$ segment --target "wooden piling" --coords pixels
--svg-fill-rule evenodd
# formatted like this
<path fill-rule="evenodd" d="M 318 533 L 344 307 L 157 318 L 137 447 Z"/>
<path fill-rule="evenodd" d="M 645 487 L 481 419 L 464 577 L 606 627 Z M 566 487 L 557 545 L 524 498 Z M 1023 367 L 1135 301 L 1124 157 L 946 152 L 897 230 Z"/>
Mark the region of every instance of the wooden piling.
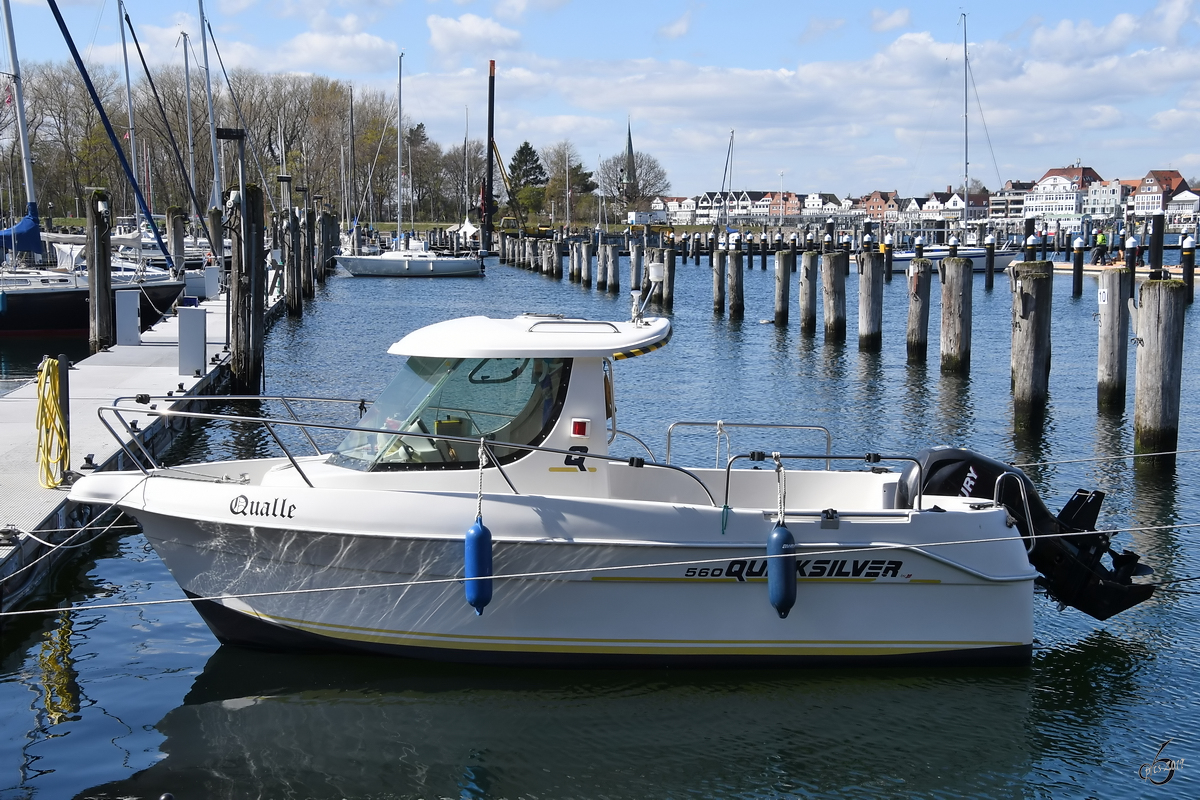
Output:
<path fill-rule="evenodd" d="M 744 314 L 743 275 L 743 254 L 740 248 L 729 254 L 727 274 L 728 285 L 729 320 L 741 320 Z"/>
<path fill-rule="evenodd" d="M 789 309 L 790 265 L 787 250 L 779 249 L 776 253 L 775 262 L 774 325 L 783 326 L 788 325 Z"/>
<path fill-rule="evenodd" d="M 1083 292 L 1084 245 L 1084 241 L 1082 237 L 1075 238 L 1072 254 L 1072 297 L 1081 297 Z"/>
<path fill-rule="evenodd" d="M 725 275 L 726 267 L 725 260 L 726 252 L 709 249 L 709 253 L 713 282 L 713 312 L 717 315 L 725 315 L 726 295 L 725 291 L 726 281 Z"/>
<path fill-rule="evenodd" d="M 185 242 L 184 229 L 185 217 L 183 209 L 177 206 L 172 206 L 167 209 L 165 224 L 167 240 L 167 249 L 170 254 L 174 269 L 182 272 L 185 268 Z"/>
<path fill-rule="evenodd" d="M 816 333 L 818 268 L 820 254 L 814 249 L 807 249 L 802 254 L 799 281 L 800 326 L 802 335 L 812 336 Z"/>
<path fill-rule="evenodd" d="M 886 237 L 883 245 L 884 263 L 884 279 L 886 283 L 891 283 L 893 275 L 893 238 L 889 233 Z"/>
<path fill-rule="evenodd" d="M 1192 305 L 1194 298 L 1195 254 L 1195 241 L 1193 237 L 1187 235 L 1182 242 L 1180 260 L 1187 304 Z"/>
<path fill-rule="evenodd" d="M 985 246 L 985 290 L 990 292 L 994 287 L 995 263 L 995 238 L 990 235 L 986 237 Z"/>
<path fill-rule="evenodd" d="M 826 343 L 843 343 L 846 338 L 846 267 L 843 262 L 848 260 L 845 251 L 836 251 L 822 255 L 821 272 L 823 303 L 824 333 Z"/>
<path fill-rule="evenodd" d="M 332 216 L 328 211 L 322 210 L 317 217 L 317 231 L 316 238 L 318 245 L 315 270 L 318 283 L 323 285 L 331 267 L 332 251 L 330 228 L 335 224 Z M 405 243 L 402 239 L 401 246 Z"/>
<path fill-rule="evenodd" d="M 315 256 L 314 237 L 315 232 L 314 213 L 312 209 L 299 209 L 301 223 L 300 227 L 301 243 L 301 274 L 303 295 L 306 300 L 315 297 L 315 279 L 314 260 Z"/>
<path fill-rule="evenodd" d="M 673 310 L 673 301 L 675 284 L 676 264 L 676 251 L 673 246 L 664 252 L 665 258 L 665 274 L 662 291 L 662 305 L 664 310 L 669 312 Z M 615 263 L 615 247 L 613 257 Z"/>
<path fill-rule="evenodd" d="M 924 364 L 927 359 L 929 309 L 932 262 L 924 258 L 913 258 L 909 263 L 907 277 L 910 301 L 908 312 L 906 337 L 907 343 L 907 363 L 912 364 Z"/>
<path fill-rule="evenodd" d="M 1125 407 L 1126 397 L 1129 336 L 1128 285 L 1133 271 L 1122 267 L 1108 267 L 1101 270 L 1097 300 L 1098 304 L 1099 330 L 1097 384 L 1097 405 L 1100 410 L 1121 412 Z"/>
<path fill-rule="evenodd" d="M 1184 314 L 1186 307 L 1185 286 L 1180 280 L 1148 280 L 1141 284 L 1135 334 L 1140 344 L 1137 350 L 1134 411 L 1134 453 L 1157 453 L 1174 451 L 1178 444 L 1183 356 Z M 1154 465 L 1174 467 L 1174 454 L 1155 458 Z"/>
<path fill-rule="evenodd" d="M 1013 263 L 1010 267 L 1010 279 L 1013 290 L 1011 355 L 1011 382 L 1017 423 L 1036 422 L 1043 418 L 1047 401 L 1051 360 L 1051 319 L 1053 276 L 1053 264 L 1047 261 Z"/>
<path fill-rule="evenodd" d="M 973 265 L 972 259 L 953 257 L 942 260 L 941 328 L 940 332 L 941 372 L 953 374 L 968 374 L 970 366 L 972 323 Z"/>
<path fill-rule="evenodd" d="M 884 255 L 876 249 L 869 246 L 862 254 L 859 290 L 859 350 L 866 352 L 879 352 L 882 347 L 883 270 Z"/>
<path fill-rule="evenodd" d="M 601 244 L 597 246 L 597 253 L 595 283 L 595 287 L 598 291 L 607 292 L 607 277 L 609 268 L 609 259 L 611 250 L 616 249 L 609 245 Z"/>
<path fill-rule="evenodd" d="M 301 245 L 299 220 L 295 209 L 286 209 L 284 225 L 282 229 L 284 249 L 285 279 L 285 292 L 287 313 L 292 316 L 300 316 L 303 312 L 302 278 L 300 249 Z"/>
<path fill-rule="evenodd" d="M 1151 229 L 1149 235 L 1149 269 L 1154 270 L 1161 270 L 1163 266 L 1163 250 L 1165 227 L 1164 213 L 1158 213 L 1151 216 Z"/>
<path fill-rule="evenodd" d="M 641 285 L 641 270 L 643 262 L 643 247 L 639 244 L 631 243 L 629 250 L 629 283 L 631 290 L 638 289 Z"/>
<path fill-rule="evenodd" d="M 111 280 L 111 220 L 110 211 L 100 211 L 100 204 L 109 205 L 109 196 L 106 190 L 96 189 L 86 200 L 86 250 L 85 257 L 89 279 L 89 350 L 94 354 L 102 349 L 110 347 L 115 343 L 115 324 Z"/>
<path fill-rule="evenodd" d="M 262 222 L 263 195 L 260 186 L 248 183 L 245 187 L 246 219 L 241 218 L 241 204 L 234 205 L 230 218 L 232 247 L 230 286 L 230 337 L 232 389 L 235 394 L 259 394 L 262 389 L 262 381 L 265 335 L 265 243 Z"/>
<path fill-rule="evenodd" d="M 590 288 L 592 284 L 592 245 L 589 241 L 581 244 L 580 267 L 580 282 L 583 287 Z"/>

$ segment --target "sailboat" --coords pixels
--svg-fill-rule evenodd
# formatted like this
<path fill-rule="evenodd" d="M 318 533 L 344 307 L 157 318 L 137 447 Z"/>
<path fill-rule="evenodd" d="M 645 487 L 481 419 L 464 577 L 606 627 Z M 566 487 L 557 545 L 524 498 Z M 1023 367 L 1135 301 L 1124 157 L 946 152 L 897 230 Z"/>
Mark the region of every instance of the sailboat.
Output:
<path fill-rule="evenodd" d="M 964 150 L 963 154 L 964 160 L 963 204 L 961 221 L 964 240 L 970 216 L 969 139 L 968 93 L 969 69 L 967 49 L 966 14 L 962 13 L 963 39 L 964 89 L 963 94 Z M 956 249 L 957 256 L 972 259 L 974 263 L 974 271 L 981 272 L 985 270 L 986 247 L 967 246 L 963 240 Z M 996 270 L 1005 270 L 1018 254 L 1017 250 L 1008 248 L 1007 243 L 1004 248 L 995 250 L 993 263 Z M 938 262 L 942 259 L 950 256 L 949 246 L 944 245 L 923 246 L 922 257 Z M 914 250 L 894 251 L 892 264 L 898 269 L 906 269 L 911 260 L 917 256 Z"/>
<path fill-rule="evenodd" d="M 429 251 L 427 242 L 404 238 L 400 234 L 402 223 L 402 171 L 400 167 L 402 160 L 398 143 L 397 189 L 397 228 L 396 249 L 371 255 L 337 255 L 337 263 L 351 275 L 357 277 L 464 277 L 481 276 L 483 272 L 483 259 L 479 254 L 451 255 Z M 398 90 L 397 123 L 398 139 L 402 144 L 402 106 L 401 101 L 402 67 L 398 71 Z M 465 219 L 461 226 L 455 226 L 450 230 L 467 239 L 478 231 Z M 466 139 L 464 139 L 464 179 L 466 162 Z"/>
<path fill-rule="evenodd" d="M 26 268 L 19 266 L 15 260 L 0 270 L 0 335 L 25 334 L 86 334 L 89 326 L 88 302 L 89 288 L 87 272 L 75 266 L 77 252 L 68 258 L 69 267 L 65 269 Z M 23 86 L 17 54 L 9 0 L 0 0 L 12 70 L 13 89 L 27 200 L 26 214 L 17 224 L 0 232 L 0 248 L 16 253 L 42 254 L 43 247 L 23 98 Z M 115 305 L 115 292 L 124 289 L 138 289 L 141 293 L 141 317 L 143 330 L 158 321 L 183 290 L 184 281 L 171 279 L 171 275 L 157 276 L 144 271 L 125 271 L 117 269 L 111 274 Z M 83 248 L 82 236 L 76 244 Z"/>

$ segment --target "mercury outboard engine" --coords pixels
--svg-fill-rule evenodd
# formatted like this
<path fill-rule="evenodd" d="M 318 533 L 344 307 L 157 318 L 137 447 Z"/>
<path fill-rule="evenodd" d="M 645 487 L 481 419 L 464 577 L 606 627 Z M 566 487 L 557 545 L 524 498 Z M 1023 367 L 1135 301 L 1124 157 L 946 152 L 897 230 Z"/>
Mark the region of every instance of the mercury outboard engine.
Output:
<path fill-rule="evenodd" d="M 1027 476 L 1017 468 L 966 449 L 936 448 L 917 453 L 924 478 L 923 493 L 937 495 L 950 495 L 993 500 L 999 480 L 999 499 L 1025 539 L 1030 563 L 1042 574 L 1035 581 L 1051 598 L 1102 621 L 1153 596 L 1154 585 L 1132 584 L 1132 576 L 1151 574 L 1151 568 L 1139 564 L 1140 555 L 1127 551 L 1112 551 L 1108 534 L 1094 531 L 1105 493 L 1079 489 L 1056 517 L 1044 505 Z M 897 499 L 909 507 L 916 496 L 918 473 L 915 465 L 909 465 L 902 476 Z M 1101 562 L 1105 553 L 1111 557 L 1111 569 Z"/>

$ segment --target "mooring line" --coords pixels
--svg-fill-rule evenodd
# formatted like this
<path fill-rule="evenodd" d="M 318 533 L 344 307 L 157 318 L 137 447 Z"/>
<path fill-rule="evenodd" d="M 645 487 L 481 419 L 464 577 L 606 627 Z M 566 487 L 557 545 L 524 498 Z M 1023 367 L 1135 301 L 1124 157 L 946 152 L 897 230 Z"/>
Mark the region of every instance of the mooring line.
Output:
<path fill-rule="evenodd" d="M 719 558 L 714 558 L 566 569 L 496 575 L 473 578 L 453 577 L 329 587 L 321 587 L 176 598 L 90 605 L 0 612 L 0 618 L 58 613 L 64 610 L 86 611 L 171 605 L 204 601 L 219 602 L 228 600 L 392 588 L 402 588 L 466 582 L 470 580 L 509 580 L 681 566 L 693 566 L 728 562 L 730 558 L 726 555 Z M 892 543 L 862 547 L 809 551 L 803 553 L 804 557 L 895 550 L 913 550 L 929 547 L 988 543 L 1032 539 L 1048 539 L 1087 534 L 1115 534 L 1125 532 L 1139 532 L 1200 526 L 1200 522 L 1171 525 L 1034 535 L 906 544 Z M 1196 576 L 1148 585 L 1158 586 L 1200 579 Z M 764 555 L 752 556 L 765 559 L 789 557 L 796 554 Z"/>
<path fill-rule="evenodd" d="M 1010 463 L 1013 467 L 1020 468 L 1079 463 L 1089 463 L 1111 461 L 1120 461 L 1132 458 L 1141 458 L 1200 453 L 1200 449 L 1189 449 L 1185 450 L 1179 450 L 1150 453 L 1134 453 L 1115 456 L 1038 462 L 1020 464 Z"/>

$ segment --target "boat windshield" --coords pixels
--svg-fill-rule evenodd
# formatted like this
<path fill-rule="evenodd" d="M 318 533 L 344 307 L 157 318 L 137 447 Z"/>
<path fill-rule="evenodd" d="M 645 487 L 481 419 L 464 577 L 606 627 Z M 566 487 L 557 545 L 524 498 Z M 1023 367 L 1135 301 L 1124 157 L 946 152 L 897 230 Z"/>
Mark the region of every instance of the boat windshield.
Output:
<path fill-rule="evenodd" d="M 555 424 L 565 399 L 571 359 L 517 358 L 445 359 L 409 356 L 398 376 L 390 383 L 357 424 L 367 430 L 350 432 L 331 456 L 330 463 L 364 471 L 408 469 L 478 468 L 478 439 L 534 445 L 543 441 Z M 491 452 L 504 464 L 529 452 L 515 448 L 492 447 Z M 436 435 L 475 438 L 476 443 L 441 440 Z"/>

